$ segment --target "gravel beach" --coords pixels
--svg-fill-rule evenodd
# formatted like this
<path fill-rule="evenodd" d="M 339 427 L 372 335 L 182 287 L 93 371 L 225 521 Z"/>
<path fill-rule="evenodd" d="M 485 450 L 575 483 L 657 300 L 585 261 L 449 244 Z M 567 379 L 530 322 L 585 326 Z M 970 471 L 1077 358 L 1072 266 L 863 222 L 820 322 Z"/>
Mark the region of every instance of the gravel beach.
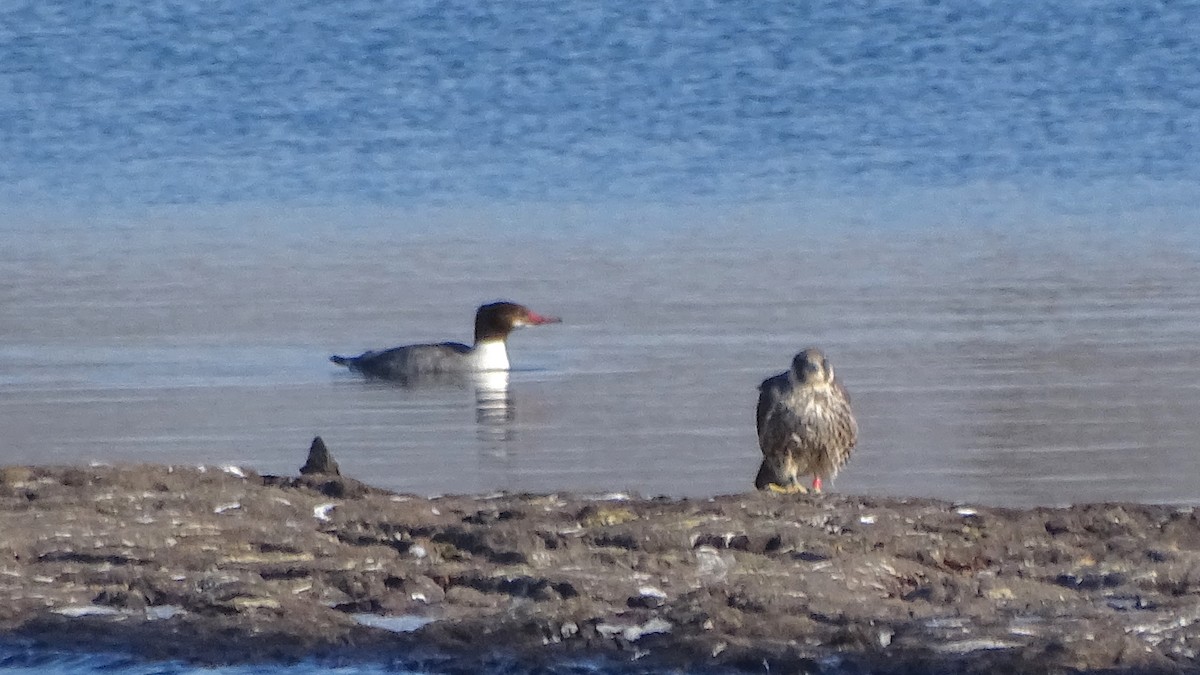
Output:
<path fill-rule="evenodd" d="M 711 671 L 869 673 L 988 672 L 1194 672 L 1200 670 L 1200 515 L 1191 507 L 1111 503 L 1019 510 L 931 501 L 833 494 L 813 495 L 740 494 L 703 499 L 648 499 L 624 495 L 520 494 L 426 497 L 390 493 L 339 475 L 262 476 L 246 468 L 141 465 L 70 467 L 11 466 L 0 469 L 0 639 L 37 648 L 121 651 L 143 658 L 231 664 L 318 658 L 344 662 L 392 658 L 437 672 L 493 670 L 556 672 L 557 664 L 588 659 L 606 663 L 606 672 Z"/>

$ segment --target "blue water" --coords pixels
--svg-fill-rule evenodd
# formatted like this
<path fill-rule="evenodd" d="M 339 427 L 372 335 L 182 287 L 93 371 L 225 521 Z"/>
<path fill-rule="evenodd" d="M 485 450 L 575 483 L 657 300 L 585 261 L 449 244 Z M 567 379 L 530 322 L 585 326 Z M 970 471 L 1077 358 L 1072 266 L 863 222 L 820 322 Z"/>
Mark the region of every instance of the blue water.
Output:
<path fill-rule="evenodd" d="M 261 664 L 228 666 L 205 666 L 176 662 L 146 662 L 115 654 L 81 654 L 0 646 L 0 672 L 12 675 L 254 675 L 266 673 L 281 675 L 431 675 L 441 672 L 464 672 L 464 666 L 446 666 L 438 658 L 381 660 L 357 664 L 343 658 L 338 662 L 305 661 L 286 665 Z M 604 661 L 573 659 L 562 662 L 558 667 L 542 666 L 536 671 L 545 675 L 602 675 L 607 667 Z M 493 664 L 485 665 L 480 675 L 490 672 L 510 674 L 520 671 L 520 666 L 509 659 L 497 658 Z M 648 675 L 656 673 L 655 669 L 623 664 L 621 672 L 630 675 Z"/>
<path fill-rule="evenodd" d="M 9 0 L 0 11 L 0 194 L 7 202 L 80 207 L 247 202 L 384 203 L 535 201 L 790 200 L 818 190 L 865 196 L 936 186 L 1013 185 L 1053 196 L 1118 185 L 1111 205 L 1178 183 L 1194 198 L 1200 128 L 1200 4 L 1193 2 L 966 3 L 962 2 L 673 3 L 469 2 L 22 2 Z"/>
<path fill-rule="evenodd" d="M 559 489 L 701 495 L 746 490 L 758 457 L 750 425 L 755 386 L 809 342 L 825 347 L 854 396 L 864 437 L 836 489 L 1025 505 L 1108 499 L 1200 503 L 1200 369 L 1195 336 L 1200 315 L 1200 3 L 1088 1 L 1053 3 L 944 2 L 674 3 L 607 2 L 212 2 L 6 0 L 0 3 L 0 418 L 7 439 L 0 462 L 160 461 L 236 463 L 275 473 L 295 470 L 313 433 L 323 434 L 344 470 L 387 487 L 424 493 Z M 514 337 L 512 382 L 501 391 L 416 392 L 367 386 L 330 368 L 325 355 L 416 341 L 467 338 L 475 304 L 507 296 L 567 320 Z M 159 672 L 120 661 L 27 654 L 2 662 L 12 672 Z M 309 664 L 276 673 L 319 672 Z"/>

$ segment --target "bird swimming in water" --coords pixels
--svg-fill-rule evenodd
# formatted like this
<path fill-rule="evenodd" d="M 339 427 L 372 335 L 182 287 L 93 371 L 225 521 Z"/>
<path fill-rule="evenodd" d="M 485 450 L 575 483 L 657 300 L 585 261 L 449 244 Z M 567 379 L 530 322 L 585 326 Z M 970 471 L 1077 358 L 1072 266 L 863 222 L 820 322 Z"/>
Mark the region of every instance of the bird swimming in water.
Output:
<path fill-rule="evenodd" d="M 820 493 L 823 480 L 832 480 L 848 459 L 857 439 L 857 423 L 851 410 L 849 396 L 835 376 L 832 366 L 818 348 L 807 348 L 796 355 L 789 370 L 764 380 L 760 386 L 756 424 L 763 459 L 755 481 L 756 489 L 787 493 L 807 492 L 800 477 L 813 475 L 812 490 Z"/>
<path fill-rule="evenodd" d="M 331 361 L 369 377 L 409 382 L 483 371 L 507 371 L 509 367 L 506 345 L 507 336 L 516 328 L 562 322 L 559 318 L 540 315 L 521 305 L 504 300 L 480 306 L 476 312 L 474 342 L 472 346 L 454 342 L 407 345 L 379 351 L 368 351 L 356 357 L 330 356 Z"/>

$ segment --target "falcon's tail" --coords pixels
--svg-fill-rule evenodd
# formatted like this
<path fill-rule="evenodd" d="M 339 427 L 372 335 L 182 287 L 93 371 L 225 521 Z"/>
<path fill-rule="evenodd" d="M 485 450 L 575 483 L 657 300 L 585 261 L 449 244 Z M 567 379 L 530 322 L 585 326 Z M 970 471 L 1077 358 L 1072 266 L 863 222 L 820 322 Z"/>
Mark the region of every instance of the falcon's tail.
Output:
<path fill-rule="evenodd" d="M 754 484 L 756 489 L 761 490 L 766 490 L 771 483 L 776 482 L 774 479 L 773 472 L 769 469 L 766 461 L 765 460 L 760 464 L 760 468 L 755 478 Z"/>
<path fill-rule="evenodd" d="M 356 360 L 352 357 L 346 357 L 338 355 L 333 355 L 328 359 L 335 364 L 347 367 L 352 367 L 353 363 Z"/>

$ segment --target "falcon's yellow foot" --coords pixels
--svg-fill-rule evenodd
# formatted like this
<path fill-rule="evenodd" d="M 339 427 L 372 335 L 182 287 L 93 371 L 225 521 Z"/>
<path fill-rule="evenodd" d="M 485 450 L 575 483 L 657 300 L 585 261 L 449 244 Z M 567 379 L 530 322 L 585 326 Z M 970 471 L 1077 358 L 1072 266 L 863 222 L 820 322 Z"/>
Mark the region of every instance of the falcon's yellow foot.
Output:
<path fill-rule="evenodd" d="M 780 494 L 803 494 L 808 492 L 807 488 L 799 484 L 793 484 L 789 486 L 782 486 L 776 483 L 768 483 L 767 488 L 769 491 Z"/>

